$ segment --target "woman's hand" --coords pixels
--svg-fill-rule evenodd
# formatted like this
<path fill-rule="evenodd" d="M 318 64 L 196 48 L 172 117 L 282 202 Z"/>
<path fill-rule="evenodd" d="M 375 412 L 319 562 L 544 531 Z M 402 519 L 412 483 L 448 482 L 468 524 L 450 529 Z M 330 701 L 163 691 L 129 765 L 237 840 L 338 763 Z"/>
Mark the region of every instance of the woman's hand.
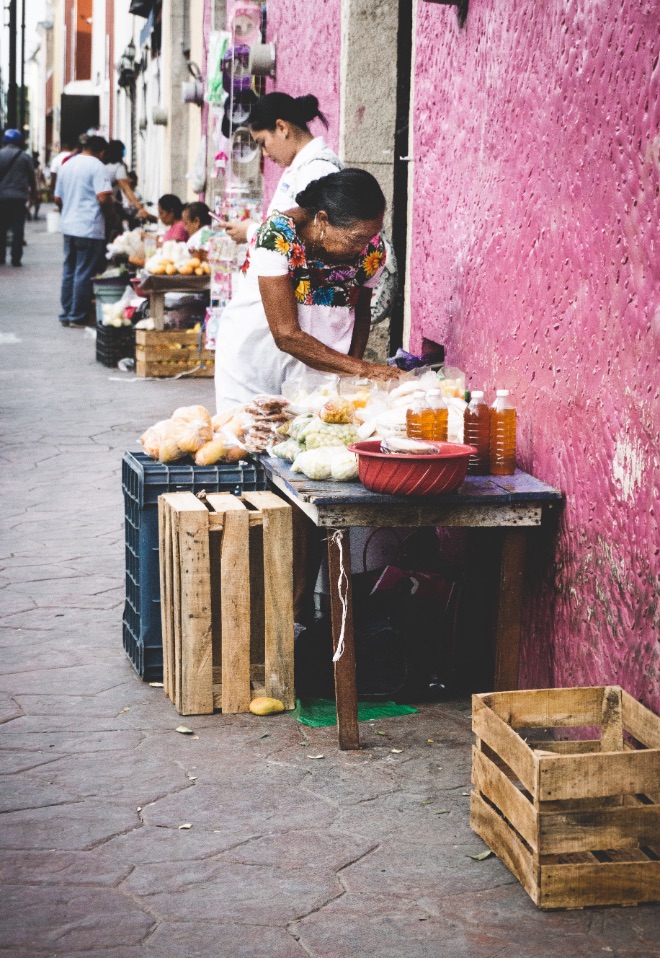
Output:
<path fill-rule="evenodd" d="M 380 364 L 365 362 L 363 363 L 364 369 L 363 376 L 377 382 L 388 383 L 398 380 L 401 375 L 401 371 L 396 367 Z"/>
<path fill-rule="evenodd" d="M 248 229 L 252 221 L 248 220 L 243 220 L 239 221 L 233 221 L 226 224 L 225 229 L 230 238 L 237 244 L 242 244 L 247 242 L 248 234 Z"/>

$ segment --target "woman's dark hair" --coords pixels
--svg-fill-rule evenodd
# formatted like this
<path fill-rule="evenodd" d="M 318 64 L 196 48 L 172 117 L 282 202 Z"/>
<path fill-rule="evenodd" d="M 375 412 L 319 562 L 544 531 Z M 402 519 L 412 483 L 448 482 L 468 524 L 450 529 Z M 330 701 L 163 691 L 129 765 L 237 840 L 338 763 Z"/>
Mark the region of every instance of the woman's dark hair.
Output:
<path fill-rule="evenodd" d="M 339 227 L 348 227 L 359 221 L 376 219 L 383 214 L 386 206 L 386 200 L 381 188 L 374 176 L 366 171 L 354 168 L 346 168 L 338 172 L 329 174 L 312 182 L 296 196 L 296 201 L 299 206 L 314 215 L 322 210 L 326 212 L 331 225 Z"/>
<path fill-rule="evenodd" d="M 274 130 L 278 119 L 291 123 L 307 133 L 307 124 L 317 117 L 328 129 L 328 123 L 324 115 L 319 109 L 318 99 L 311 94 L 294 98 L 286 93 L 274 92 L 260 97 L 252 109 L 248 122 L 249 126 L 256 131 L 265 130 Z"/>
<path fill-rule="evenodd" d="M 200 220 L 200 226 L 206 226 L 211 224 L 210 208 L 204 202 L 191 202 L 184 207 L 188 214 L 189 220 Z"/>
<path fill-rule="evenodd" d="M 183 205 L 179 197 L 173 194 L 165 194 L 159 198 L 158 205 L 166 212 L 174 214 L 176 220 L 180 220 L 182 216 Z"/>
<path fill-rule="evenodd" d="M 104 155 L 104 161 L 106 164 L 113 163 L 120 163 L 123 159 L 125 151 L 125 147 L 122 141 L 118 140 L 111 140 L 109 142 Z"/>

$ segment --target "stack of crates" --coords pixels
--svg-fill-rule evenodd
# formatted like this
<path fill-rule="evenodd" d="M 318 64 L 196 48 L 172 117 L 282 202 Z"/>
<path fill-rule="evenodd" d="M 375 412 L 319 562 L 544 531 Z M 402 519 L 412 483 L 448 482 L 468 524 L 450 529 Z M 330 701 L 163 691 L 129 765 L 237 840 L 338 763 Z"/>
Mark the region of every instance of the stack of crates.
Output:
<path fill-rule="evenodd" d="M 243 462 L 202 467 L 182 462 L 163 464 L 155 462 L 142 452 L 125 452 L 122 464 L 122 484 L 125 508 L 126 595 L 123 619 L 123 642 L 125 650 L 138 674 L 146 681 L 162 681 L 163 662 L 160 599 L 158 510 L 158 497 L 163 493 L 183 491 L 198 492 L 228 492 L 238 495 L 245 491 L 258 491 L 266 488 L 264 469 L 256 462 Z"/>

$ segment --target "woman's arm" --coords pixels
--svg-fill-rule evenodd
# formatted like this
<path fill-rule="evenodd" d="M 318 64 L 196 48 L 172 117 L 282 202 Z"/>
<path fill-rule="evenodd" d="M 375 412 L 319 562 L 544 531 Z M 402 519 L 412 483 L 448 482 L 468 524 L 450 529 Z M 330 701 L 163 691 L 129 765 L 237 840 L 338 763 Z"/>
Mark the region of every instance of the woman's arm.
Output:
<path fill-rule="evenodd" d="M 349 355 L 362 359 L 366 348 L 371 326 L 371 309 L 372 289 L 362 288 L 360 291 L 358 300 L 355 307 L 355 322 Z"/>
<path fill-rule="evenodd" d="M 277 347 L 315 370 L 327 372 L 389 379 L 398 377 L 399 371 L 390 367 L 363 362 L 358 355 L 343 354 L 322 343 L 314 337 L 304 332 L 300 327 L 297 315 L 297 307 L 290 278 L 286 275 L 258 277 L 259 287 L 268 323 Z"/>
<path fill-rule="evenodd" d="M 117 182 L 120 188 L 128 200 L 137 210 L 137 214 L 140 219 L 150 219 L 151 221 L 155 221 L 137 198 L 134 193 L 131 187 L 128 179 L 119 179 Z"/>

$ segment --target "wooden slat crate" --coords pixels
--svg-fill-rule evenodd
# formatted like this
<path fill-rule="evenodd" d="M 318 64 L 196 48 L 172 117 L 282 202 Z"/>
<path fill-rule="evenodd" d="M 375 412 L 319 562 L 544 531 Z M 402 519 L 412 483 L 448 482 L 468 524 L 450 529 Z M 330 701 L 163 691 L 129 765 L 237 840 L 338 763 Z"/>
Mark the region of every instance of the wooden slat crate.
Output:
<path fill-rule="evenodd" d="M 199 333 L 188 331 L 169 331 L 135 330 L 136 352 L 135 350 L 137 376 L 164 378 L 175 376 L 182 372 L 192 371 L 188 374 L 193 377 L 212 377 L 214 373 L 214 352 L 204 349 L 199 353 Z"/>
<path fill-rule="evenodd" d="M 247 712 L 252 698 L 264 694 L 281 700 L 287 709 L 295 708 L 293 653 L 294 642 L 291 507 L 272 492 L 246 492 L 239 498 L 228 493 L 207 494 L 203 502 L 190 492 L 166 493 L 159 497 L 159 529 L 164 689 L 180 714 L 208 714 L 220 707 L 224 713 Z"/>
<path fill-rule="evenodd" d="M 473 730 L 477 738 L 473 753 L 471 811 L 471 826 L 518 879 L 535 903 L 542 909 L 582 907 L 660 901 L 660 719 L 617 686 L 504 692 L 473 696 Z M 586 728 L 589 739 L 560 741 L 557 729 Z"/>

